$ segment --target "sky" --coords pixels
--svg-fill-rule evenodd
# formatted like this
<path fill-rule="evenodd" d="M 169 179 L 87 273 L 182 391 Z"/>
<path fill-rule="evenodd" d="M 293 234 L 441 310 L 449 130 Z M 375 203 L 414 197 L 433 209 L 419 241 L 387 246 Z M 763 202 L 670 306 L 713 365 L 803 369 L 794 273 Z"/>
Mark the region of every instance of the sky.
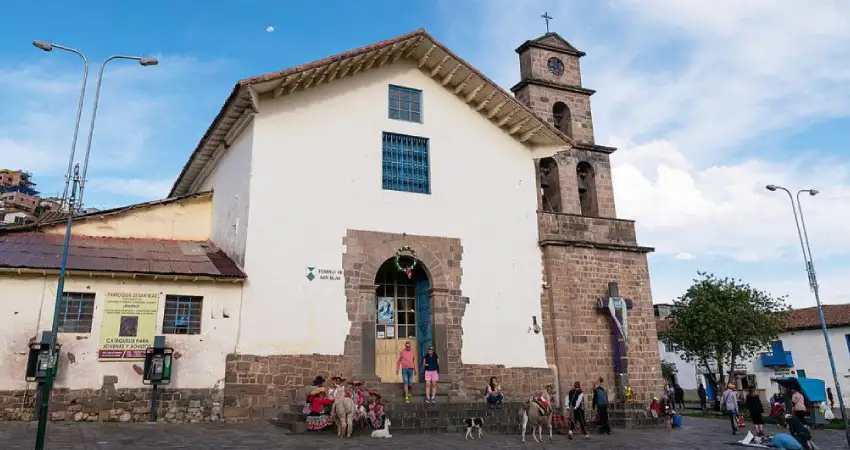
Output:
<path fill-rule="evenodd" d="M 83 161 L 99 64 L 110 55 L 155 56 L 161 64 L 147 67 L 119 59 L 106 65 L 87 178 L 85 206 L 114 207 L 163 197 L 238 79 L 282 69 L 422 28 L 506 88 L 520 80 L 515 47 L 544 33 L 543 12 L 553 17 L 550 27 L 587 54 L 582 60 L 582 85 L 598 91 L 591 99 L 597 143 L 619 148 L 612 156 L 617 217 L 636 220 L 639 244 L 657 248 L 649 257 L 654 302 L 670 302 L 683 293 L 700 270 L 741 279 L 776 296 L 786 295 L 792 307 L 813 306 L 789 199 L 783 192 L 767 192 L 763 186 L 774 183 L 792 190 L 816 188 L 821 194 L 801 198 L 824 303 L 850 303 L 850 207 L 850 3 L 845 0 L 522 0 L 441 0 L 400 3 L 380 0 L 304 2 L 258 0 L 189 2 L 91 0 L 81 3 L 44 0 L 35 9 L 23 2 L 5 2 L 0 22 L 0 166 L 31 171 L 43 196 L 62 192 L 83 71 L 80 57 L 57 50 L 47 53 L 30 45 L 35 38 L 82 50 L 91 63 L 76 160 Z"/>

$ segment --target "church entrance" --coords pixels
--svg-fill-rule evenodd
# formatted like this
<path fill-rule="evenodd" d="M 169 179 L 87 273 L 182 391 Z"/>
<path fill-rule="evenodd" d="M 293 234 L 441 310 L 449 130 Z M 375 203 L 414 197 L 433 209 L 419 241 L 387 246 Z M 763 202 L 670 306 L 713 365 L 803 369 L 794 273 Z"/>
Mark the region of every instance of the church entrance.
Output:
<path fill-rule="evenodd" d="M 419 262 L 410 275 L 398 268 L 394 257 L 383 263 L 376 276 L 375 284 L 377 285 L 376 300 L 376 345 L 375 374 L 385 383 L 402 383 L 401 375 L 396 375 L 396 365 L 399 354 L 406 342 L 410 342 L 414 352 L 417 356 L 417 369 L 421 362 L 422 356 L 432 344 L 432 318 L 430 284 L 427 273 Z M 401 258 L 399 262 L 403 267 L 408 267 L 413 262 Z M 420 383 L 421 371 L 417 370 L 416 379 Z"/>

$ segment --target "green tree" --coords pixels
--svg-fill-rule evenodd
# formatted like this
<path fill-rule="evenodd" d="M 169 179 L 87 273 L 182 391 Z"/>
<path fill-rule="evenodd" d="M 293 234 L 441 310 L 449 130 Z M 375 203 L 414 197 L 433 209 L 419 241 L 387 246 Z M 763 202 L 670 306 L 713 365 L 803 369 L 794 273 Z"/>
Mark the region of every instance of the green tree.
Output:
<path fill-rule="evenodd" d="M 673 376 L 676 372 L 676 368 L 675 364 L 669 362 L 662 359 L 661 363 L 661 367 L 662 375 L 665 381 L 665 383 L 669 383 Z"/>
<path fill-rule="evenodd" d="M 663 342 L 677 349 L 684 360 L 695 363 L 705 370 L 705 375 L 709 383 L 716 387 L 723 385 L 726 374 L 730 376 L 737 361 L 749 359 L 758 352 L 766 350 L 784 328 L 788 309 L 784 297 L 775 298 L 766 292 L 754 288 L 740 280 L 716 277 L 712 274 L 698 272 L 698 277 L 682 297 L 674 301 L 675 307 L 670 316 L 670 324 L 660 337 Z"/>

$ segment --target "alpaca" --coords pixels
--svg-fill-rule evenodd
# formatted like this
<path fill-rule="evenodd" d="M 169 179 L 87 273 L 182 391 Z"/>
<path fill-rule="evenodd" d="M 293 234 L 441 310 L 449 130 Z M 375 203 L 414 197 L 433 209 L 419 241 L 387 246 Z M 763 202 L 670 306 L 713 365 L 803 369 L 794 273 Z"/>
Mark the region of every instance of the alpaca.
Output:
<path fill-rule="evenodd" d="M 353 422 L 356 406 L 352 398 L 346 397 L 345 386 L 340 386 L 335 390 L 334 395 L 335 400 L 332 409 L 331 414 L 337 427 L 338 437 L 350 438 L 353 430 Z"/>
<path fill-rule="evenodd" d="M 371 433 L 371 437 L 380 438 L 391 438 L 392 436 L 389 431 L 389 429 L 391 422 L 389 418 L 385 418 L 383 429 L 375 430 Z"/>
<path fill-rule="evenodd" d="M 541 410 L 540 406 L 530 400 L 525 401 L 521 410 L 522 441 L 525 442 L 526 427 L 530 424 L 532 432 L 532 438 L 539 443 L 543 442 L 542 428 L 545 424 L 548 428 L 550 442 L 553 438 L 552 433 L 552 414 L 553 410 L 548 396 L 553 394 L 553 389 L 548 385 L 545 392 L 540 395 L 550 405 L 549 410 L 545 413 Z M 534 434 L 536 429 L 537 435 Z"/>

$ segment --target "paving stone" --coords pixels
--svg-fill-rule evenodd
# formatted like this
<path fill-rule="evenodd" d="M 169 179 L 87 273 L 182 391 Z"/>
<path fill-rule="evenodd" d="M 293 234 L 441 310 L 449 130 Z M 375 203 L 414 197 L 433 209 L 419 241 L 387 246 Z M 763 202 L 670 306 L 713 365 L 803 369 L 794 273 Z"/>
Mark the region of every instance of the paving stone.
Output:
<path fill-rule="evenodd" d="M 392 439 L 374 439 L 367 436 L 358 436 L 346 441 L 337 438 L 333 432 L 325 432 L 313 435 L 288 435 L 278 427 L 259 422 L 238 424 L 207 423 L 199 424 L 75 423 L 64 422 L 49 424 L 46 447 L 50 450 L 125 450 L 146 449 L 169 450 L 175 449 L 240 450 L 276 448 L 295 449 L 339 449 L 389 448 L 410 450 L 439 448 L 443 450 L 463 449 L 522 448 L 521 438 L 517 435 L 487 434 L 482 441 L 464 441 L 462 433 L 422 434 L 395 434 Z M 723 449 L 741 436 L 733 437 L 728 429 L 728 423 L 722 420 L 686 418 L 684 428 L 675 430 L 665 429 L 615 430 L 612 436 L 592 436 L 590 440 L 578 439 L 569 445 L 565 436 L 555 435 L 555 446 L 573 446 L 584 449 L 624 450 L 651 449 L 679 449 L 710 450 Z M 0 424 L 0 440 L 3 450 L 29 450 L 33 448 L 36 430 L 36 423 L 6 422 Z M 815 442 L 823 449 L 846 448 L 843 431 L 819 430 L 814 433 Z M 778 429 L 767 427 L 768 433 L 775 433 Z M 528 435 L 528 445 L 535 445 Z"/>

